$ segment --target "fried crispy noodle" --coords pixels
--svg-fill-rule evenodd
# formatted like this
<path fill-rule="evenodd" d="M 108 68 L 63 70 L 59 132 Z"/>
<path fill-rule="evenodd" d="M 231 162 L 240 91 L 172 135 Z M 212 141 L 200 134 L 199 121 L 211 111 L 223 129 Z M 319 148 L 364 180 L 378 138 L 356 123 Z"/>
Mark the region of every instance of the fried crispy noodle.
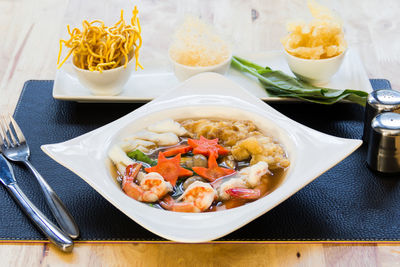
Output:
<path fill-rule="evenodd" d="M 136 61 L 136 70 L 142 67 L 138 61 L 139 55 L 139 50 L 142 44 L 141 33 L 141 29 L 138 16 L 138 10 L 135 6 L 131 20 L 131 24 L 126 24 L 123 15 L 123 10 L 121 10 L 120 20 L 112 27 L 105 26 L 103 21 L 99 20 L 94 20 L 90 22 L 84 20 L 82 24 L 83 29 L 74 28 L 71 32 L 69 24 L 67 27 L 70 40 L 60 40 L 60 46 L 57 64 L 59 69 L 63 65 L 68 58 L 73 54 L 73 62 L 78 68 L 94 71 L 101 71 L 111 69 L 121 66 L 126 67 L 130 59 L 134 56 Z M 63 44 L 70 49 L 66 57 L 60 62 Z"/>
<path fill-rule="evenodd" d="M 346 50 L 347 46 L 342 28 L 342 23 L 339 18 L 335 17 L 329 9 L 319 4 L 313 0 L 308 0 L 308 7 L 314 19 L 308 24 L 303 21 L 293 21 L 287 24 L 287 29 L 290 33 L 286 37 L 281 40 L 287 52 L 295 56 L 306 59 L 322 59 L 336 56 L 342 53 Z"/>

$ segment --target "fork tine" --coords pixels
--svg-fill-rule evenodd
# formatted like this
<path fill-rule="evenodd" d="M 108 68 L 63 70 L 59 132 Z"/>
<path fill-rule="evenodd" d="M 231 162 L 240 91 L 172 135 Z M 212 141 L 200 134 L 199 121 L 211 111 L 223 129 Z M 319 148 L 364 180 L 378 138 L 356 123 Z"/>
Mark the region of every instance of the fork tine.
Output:
<path fill-rule="evenodd" d="M 3 116 L 0 116 L 0 133 L 1 137 L 0 144 L 2 148 L 3 146 L 6 150 L 9 146 L 8 139 L 7 137 L 5 123 Z"/>
<path fill-rule="evenodd" d="M 26 141 L 24 136 L 23 133 L 19 127 L 17 123 L 11 115 L 9 115 L 10 121 L 12 126 L 14 130 L 19 143 L 19 144 L 24 142 Z"/>
<path fill-rule="evenodd" d="M 16 139 L 15 135 L 10 126 L 10 122 L 11 123 L 7 117 L 6 116 L 2 117 L 6 120 L 3 120 L 7 123 L 5 123 L 6 129 L 6 137 L 8 137 L 8 142 L 12 148 L 16 146 L 20 144 L 19 143 Z"/>

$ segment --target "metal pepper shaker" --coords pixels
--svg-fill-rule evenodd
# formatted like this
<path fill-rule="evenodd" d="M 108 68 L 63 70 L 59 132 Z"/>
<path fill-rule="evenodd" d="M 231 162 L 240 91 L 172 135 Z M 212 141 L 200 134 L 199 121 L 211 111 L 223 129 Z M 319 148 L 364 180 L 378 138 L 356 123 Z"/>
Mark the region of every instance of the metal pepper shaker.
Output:
<path fill-rule="evenodd" d="M 391 112 L 386 112 L 377 115 L 372 121 L 368 147 L 367 162 L 371 169 L 386 173 L 400 173 L 400 114 Z"/>
<path fill-rule="evenodd" d="M 371 122 L 375 116 L 384 112 L 391 112 L 400 113 L 400 92 L 395 90 L 387 89 L 379 89 L 381 90 L 376 90 L 371 93 L 368 97 L 366 106 L 365 111 L 365 115 L 363 135 L 363 141 L 367 143 L 369 142 L 370 133 L 371 127 Z"/>

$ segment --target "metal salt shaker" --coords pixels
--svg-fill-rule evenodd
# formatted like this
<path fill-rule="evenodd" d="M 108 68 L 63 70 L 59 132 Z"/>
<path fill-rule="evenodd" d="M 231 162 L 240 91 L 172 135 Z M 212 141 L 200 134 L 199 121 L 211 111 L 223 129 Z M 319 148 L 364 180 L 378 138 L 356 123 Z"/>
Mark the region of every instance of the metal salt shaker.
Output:
<path fill-rule="evenodd" d="M 375 116 L 384 112 L 391 112 L 400 113 L 400 92 L 395 90 L 387 89 L 383 89 L 379 90 L 374 90 L 368 97 L 365 111 L 365 115 L 363 137 L 363 141 L 367 143 L 369 142 L 370 133 L 371 127 L 371 122 Z"/>
<path fill-rule="evenodd" d="M 367 158 L 367 162 L 371 169 L 384 173 L 392 173 L 390 174 L 400 173 L 400 114 L 391 112 L 386 112 L 377 115 L 372 121 L 371 125 Z"/>

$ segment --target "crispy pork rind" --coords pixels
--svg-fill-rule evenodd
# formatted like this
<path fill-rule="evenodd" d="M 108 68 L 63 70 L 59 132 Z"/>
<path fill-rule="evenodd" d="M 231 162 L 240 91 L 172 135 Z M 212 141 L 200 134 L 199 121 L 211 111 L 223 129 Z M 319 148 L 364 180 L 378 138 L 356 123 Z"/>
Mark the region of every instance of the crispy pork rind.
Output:
<path fill-rule="evenodd" d="M 287 24 L 288 35 L 284 38 L 281 41 L 286 51 L 290 54 L 294 56 L 306 59 L 322 59 L 334 57 L 344 52 L 347 48 L 347 44 L 345 40 L 341 21 L 336 17 L 332 13 L 328 8 L 320 5 L 314 1 L 308 1 L 308 6 L 314 18 L 311 22 L 307 24 L 303 21 L 292 21 Z"/>

